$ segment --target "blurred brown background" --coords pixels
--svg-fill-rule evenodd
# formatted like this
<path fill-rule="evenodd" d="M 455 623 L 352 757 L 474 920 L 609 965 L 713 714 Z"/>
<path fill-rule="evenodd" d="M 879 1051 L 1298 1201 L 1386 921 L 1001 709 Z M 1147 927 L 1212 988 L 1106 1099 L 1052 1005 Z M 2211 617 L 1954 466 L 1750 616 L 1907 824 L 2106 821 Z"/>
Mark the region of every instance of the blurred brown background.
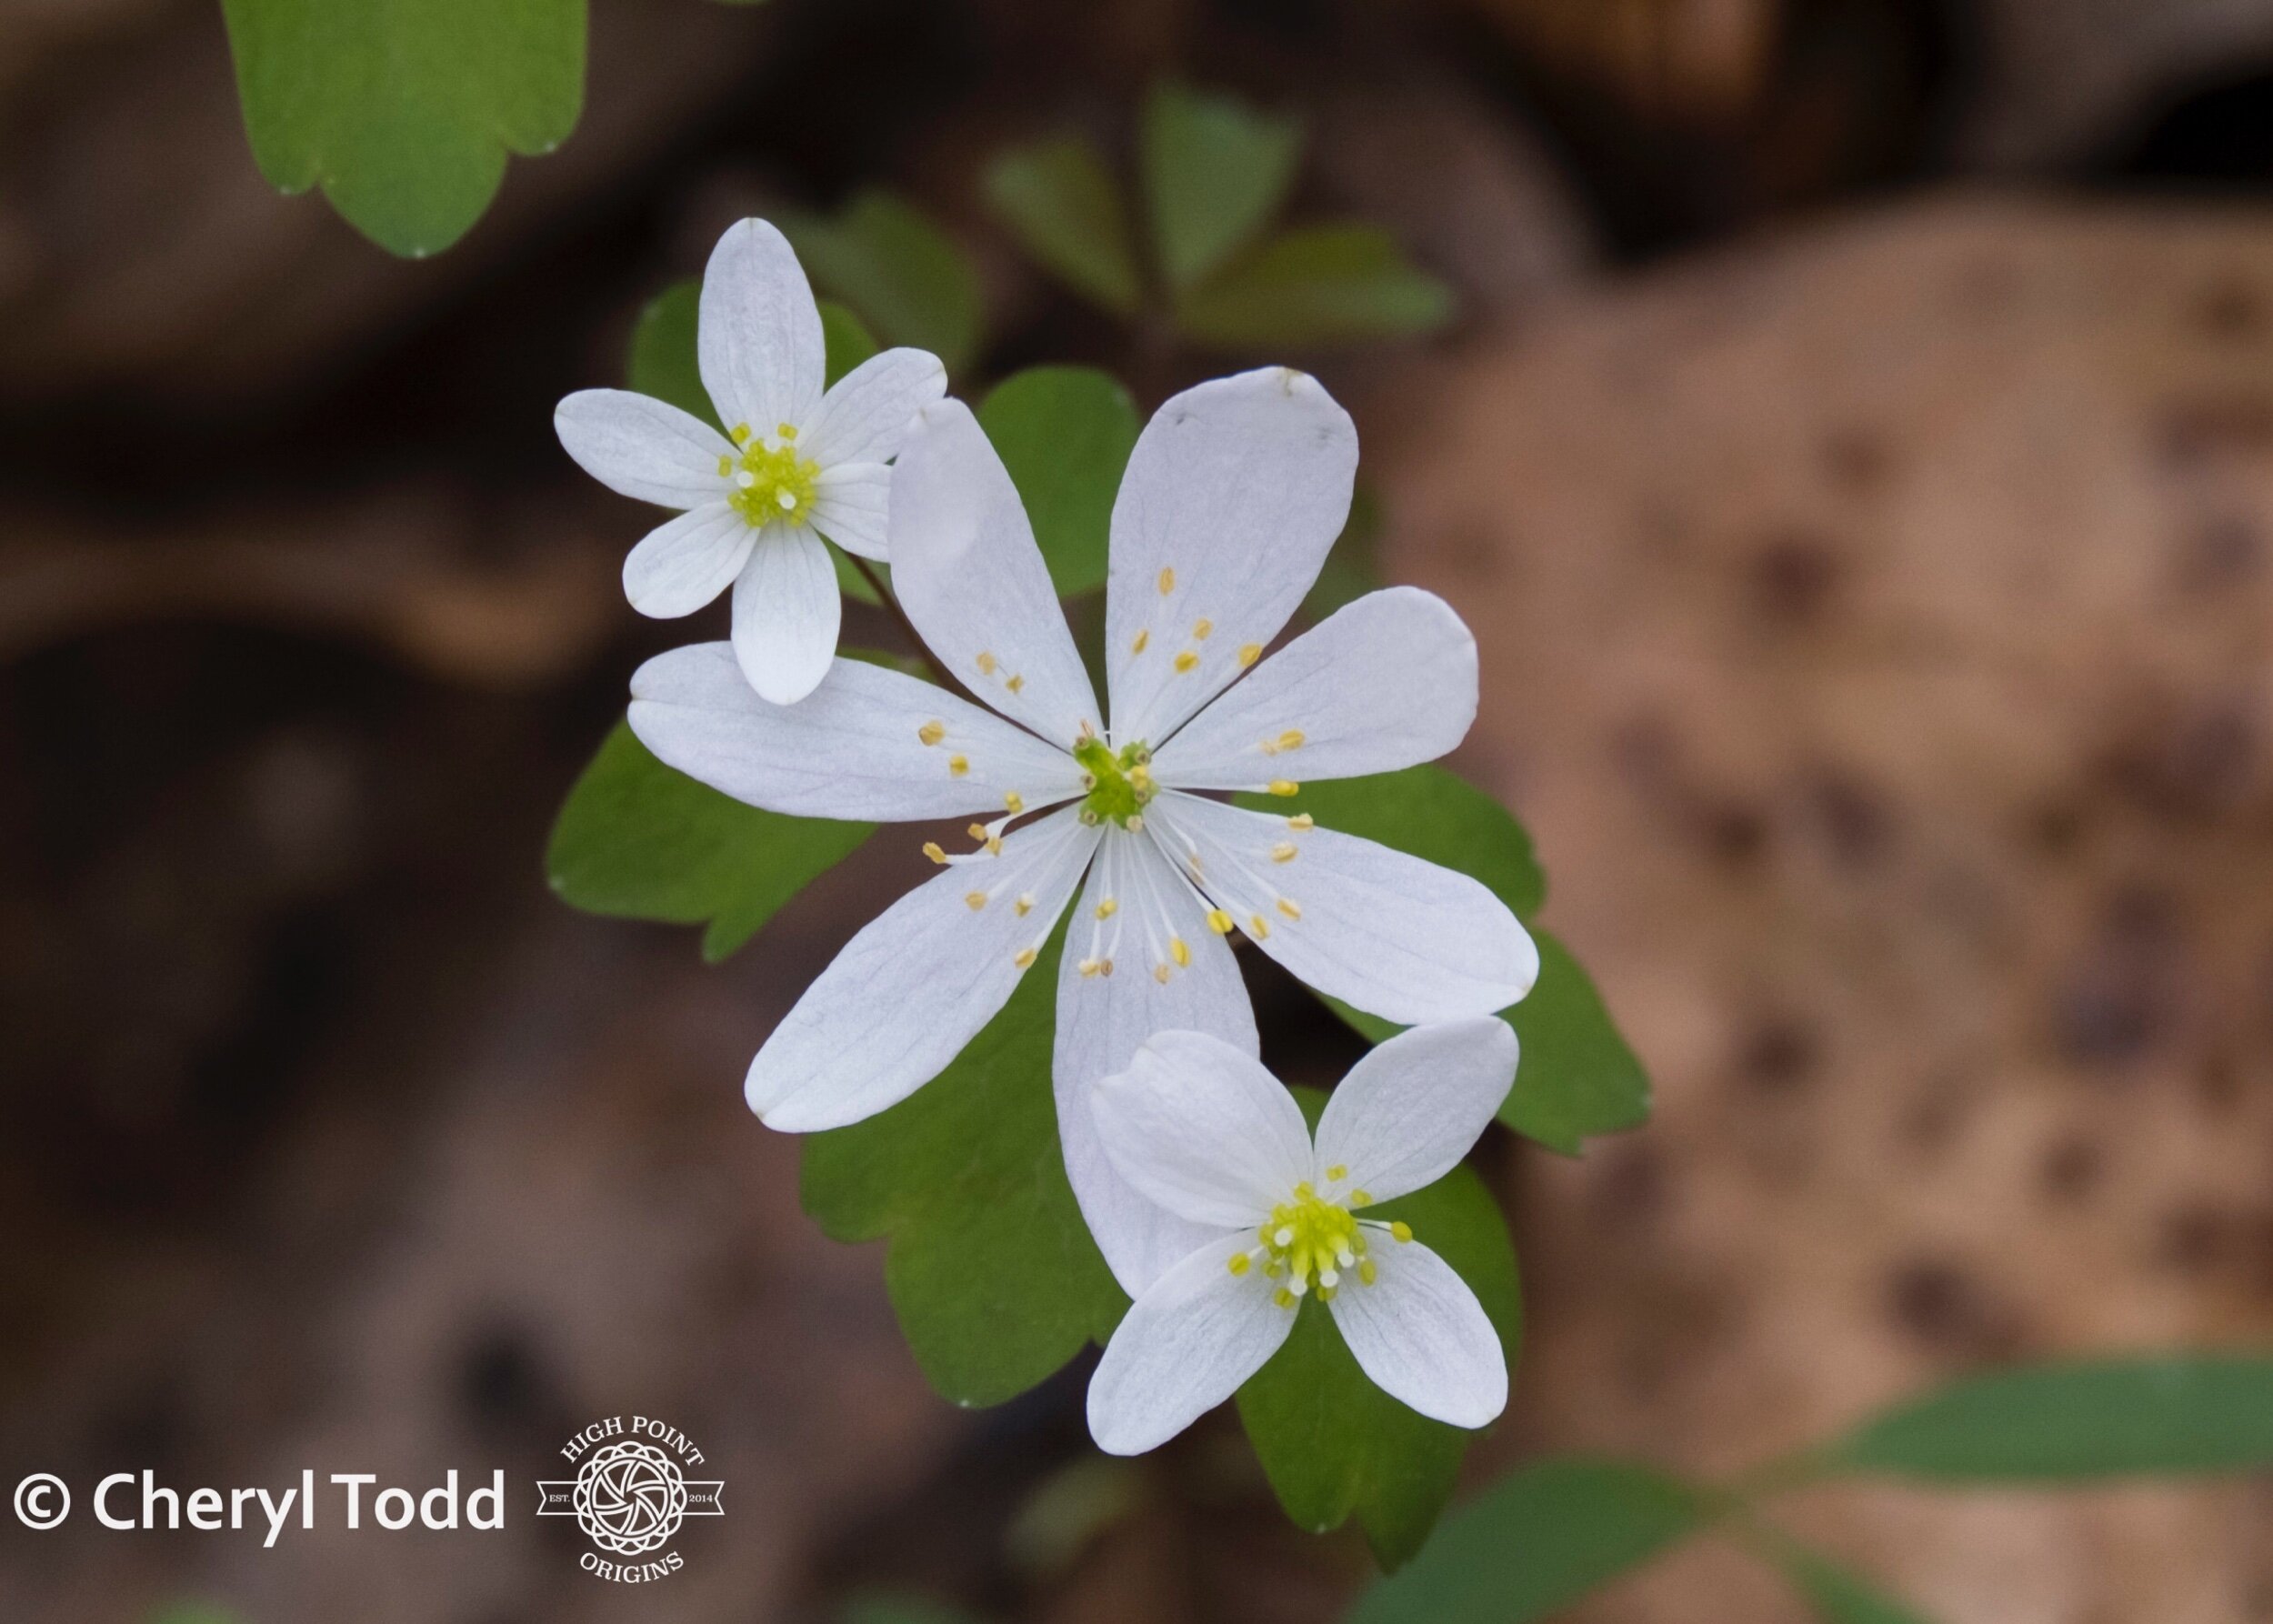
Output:
<path fill-rule="evenodd" d="M 689 634 L 630 614 L 614 578 L 642 516 L 576 474 L 549 434 L 558 395 L 616 376 L 632 314 L 739 213 L 889 183 L 947 222 L 986 268 L 994 373 L 1045 357 L 1126 365 L 1118 336 L 1012 258 L 976 209 L 974 171 L 1002 141 L 1071 123 L 1117 141 L 1145 85 L 1169 71 L 1309 118 L 1306 205 L 1383 218 L 1463 295 L 1463 323 L 1433 342 L 1304 358 L 1357 413 L 1387 516 L 1387 567 L 1451 596 L 1484 645 L 1486 714 L 1459 763 L 1527 817 L 1556 882 L 1547 918 L 1586 957 L 1657 1080 L 1657 1120 L 1576 1162 L 1493 1146 L 1527 1269 L 1528 1341 L 1509 1418 L 1470 1461 L 1476 1479 L 1539 1449 L 1613 1448 L 1711 1471 L 1756 1463 L 1938 1376 L 2027 1354 L 2259 1340 L 2273 1329 L 2273 4 L 2235 0 L 596 0 L 588 113 L 560 154 L 515 165 L 497 208 L 433 263 L 392 262 L 313 200 L 272 195 L 245 149 L 219 17 L 205 0 L 0 0 L 0 1468 L 229 1486 L 353 1469 L 420 1486 L 448 1467 L 535 1479 L 569 1430 L 617 1410 L 666 1417 L 702 1443 L 729 1490 L 669 1584 L 619 1591 L 576 1572 L 574 1525 L 516 1519 L 500 1535 L 122 1536 L 0 1525 L 0 1615 L 129 1624 L 200 1597 L 258 1623 L 820 1619 L 879 1585 L 1006 1619 L 1316 1619 L 1364 1580 L 1363 1547 L 1287 1527 L 1227 1424 L 1127 1469 L 1098 1464 L 1080 1426 L 1081 1368 L 997 1412 L 958 1413 L 926 1392 L 890 1322 L 876 1249 L 832 1246 L 796 1210 L 795 1145 L 746 1117 L 736 1085 L 769 1023 L 920 858 L 886 839 L 814 888 L 736 960 L 703 970 L 691 933 L 575 917 L 545 891 L 546 827 L 643 656 Z M 1794 1521 L 1950 1624 L 2208 1624 L 2273 1617 L 2272 1495 L 2241 1487 L 2048 1497 L 1818 1493 Z M 1591 1624 L 1788 1624 L 1797 1604 L 1709 1544 L 1587 1604 Z M 1289 987 L 1257 984 L 1277 1061 L 1322 1078 L 1347 1056 Z"/>

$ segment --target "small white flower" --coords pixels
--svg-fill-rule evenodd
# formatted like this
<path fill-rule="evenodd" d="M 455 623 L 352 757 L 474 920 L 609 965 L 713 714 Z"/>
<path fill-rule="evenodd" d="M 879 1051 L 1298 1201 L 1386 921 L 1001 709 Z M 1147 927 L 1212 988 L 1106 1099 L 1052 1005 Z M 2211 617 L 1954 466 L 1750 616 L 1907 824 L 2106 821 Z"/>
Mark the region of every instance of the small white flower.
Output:
<path fill-rule="evenodd" d="M 664 619 L 694 613 L 733 586 L 732 647 L 749 684 L 776 705 L 803 700 L 826 677 L 836 643 L 842 605 L 833 563 L 820 536 L 871 560 L 886 558 L 888 466 L 922 407 L 945 394 L 946 374 L 936 356 L 909 347 L 883 351 L 825 390 L 826 352 L 821 316 L 789 243 L 770 223 L 749 218 L 728 229 L 711 256 L 702 286 L 697 338 L 701 377 L 732 439 L 699 419 L 653 397 L 616 389 L 577 392 L 560 402 L 555 426 L 565 448 L 586 471 L 622 495 L 685 512 L 652 532 L 626 558 L 626 594 L 638 612 Z"/>
<path fill-rule="evenodd" d="M 1306 1297 L 1324 1304 L 1360 1367 L 1379 1388 L 1422 1414 L 1464 1428 L 1481 1428 L 1503 1410 L 1508 1388 L 1505 1357 L 1494 1328 L 1467 1284 L 1405 1224 L 1367 1218 L 1367 1208 L 1431 1184 L 1453 1169 L 1490 1120 L 1513 1084 L 1518 1042 L 1504 1020 L 1484 1018 L 1410 1029 L 1369 1052 L 1329 1097 L 1314 1144 L 1294 1098 L 1249 1054 L 1203 1033 L 1157 1033 L 1138 1048 L 1128 1069 L 1095 1085 L 1091 1100 L 1103 1148 L 1124 1179 L 1145 1198 L 1196 1228 L 1199 1242 L 1137 1298 L 1112 1337 L 1089 1386 L 1087 1410 L 1093 1437 L 1109 1453 L 1130 1455 L 1156 1448 L 1237 1391 L 1286 1341 Z"/>
<path fill-rule="evenodd" d="M 1351 421 L 1311 377 L 1274 368 L 1205 384 L 1165 404 L 1135 447 L 1112 515 L 1106 613 L 1109 732 L 1011 480 L 967 408 L 952 399 L 926 407 L 895 470 L 890 544 L 901 606 L 940 662 L 991 709 L 898 672 L 841 658 L 811 699 L 783 708 L 753 696 L 720 645 L 680 648 L 648 662 L 633 678 L 630 726 L 661 760 L 739 799 L 786 814 L 876 821 L 972 817 L 973 851 L 926 850 L 944 868 L 857 934 L 782 1021 L 749 1068 L 746 1098 L 770 1127 L 796 1132 L 836 1128 L 887 1108 L 937 1074 L 1002 1007 L 1087 876 L 1060 967 L 1053 1072 L 1068 1177 L 1111 1267 L 1133 1297 L 1191 1248 L 1190 1227 L 1136 1195 L 1099 1148 L 1084 1092 L 1164 1028 L 1202 1029 L 1255 1054 L 1254 1015 L 1227 937 L 1237 930 L 1309 986 L 1402 1025 L 1488 1015 L 1524 997 L 1537 974 L 1537 948 L 1507 907 L 1475 879 L 1365 839 L 1317 828 L 1298 809 L 1298 780 L 1383 773 L 1442 756 L 1467 732 L 1478 702 L 1475 641 L 1446 603 L 1412 587 L 1374 592 L 1261 660 L 1308 589 L 1347 516 L 1357 452 Z M 1189 791 L 1240 788 L 1289 797 L 1283 816 L 1240 809 Z"/>

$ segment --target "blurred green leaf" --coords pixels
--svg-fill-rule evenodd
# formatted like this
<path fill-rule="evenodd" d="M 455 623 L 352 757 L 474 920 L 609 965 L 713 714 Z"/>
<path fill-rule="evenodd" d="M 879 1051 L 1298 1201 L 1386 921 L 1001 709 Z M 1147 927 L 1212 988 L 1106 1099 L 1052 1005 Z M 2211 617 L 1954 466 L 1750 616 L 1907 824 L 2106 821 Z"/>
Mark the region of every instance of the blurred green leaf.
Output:
<path fill-rule="evenodd" d="M 983 180 L 984 195 L 992 214 L 1037 263 L 1078 293 L 1115 315 L 1129 316 L 1142 300 L 1142 286 L 1122 192 L 1094 146 L 1081 136 L 1063 136 L 1006 150 L 992 162 Z"/>
<path fill-rule="evenodd" d="M 345 4 L 339 0 L 222 0 L 246 127 L 256 163 L 272 185 L 292 195 L 319 185 L 339 213 L 380 246 L 399 256 L 428 256 L 454 244 L 486 211 L 502 181 L 508 152 L 528 156 L 550 151 L 574 130 L 583 105 L 586 22 L 585 0 L 390 0 L 386 4 Z"/>
<path fill-rule="evenodd" d="M 1647 1074 L 1619 1033 L 1585 970 L 1554 937 L 1528 921 L 1544 901 L 1547 885 L 1526 830 L 1499 803 L 1441 767 L 1428 764 L 1396 773 L 1303 785 L 1301 807 L 1325 827 L 1371 839 L 1478 878 L 1527 924 L 1541 956 L 1540 978 L 1526 999 L 1501 1013 L 1518 1032 L 1523 1050 L 1515 1088 L 1498 1115 L 1509 1128 L 1564 1154 L 1577 1155 L 1586 1138 L 1627 1129 L 1647 1119 L 1650 1096 Z M 1328 997 L 1325 1002 L 1370 1041 L 1380 1042 L 1401 1028 Z M 1238 803 L 1261 811 L 1285 810 L 1274 797 L 1247 795 Z"/>
<path fill-rule="evenodd" d="M 1522 1624 L 1549 1616 L 1698 1530 L 1711 1519 L 1709 1504 L 1697 1491 L 1646 1468 L 1616 1461 L 1573 1459 L 1544 1461 L 1517 1471 L 1446 1519 L 1435 1539 L 1408 1568 L 1369 1590 L 1350 1615 L 1350 1624 Z"/>
<path fill-rule="evenodd" d="M 1424 1417 L 1380 1390 L 1366 1377 L 1326 1312 L 1313 1300 L 1301 1304 L 1294 1331 L 1282 1349 L 1238 1391 L 1237 1410 L 1275 1490 L 1290 1519 L 1320 1533 L 1356 1515 L 1381 1567 L 1393 1570 L 1418 1552 L 1450 1498 L 1466 1447 L 1477 1435 Z M 1468 1283 L 1495 1325 L 1512 1370 L 1519 1357 L 1522 1318 L 1516 1255 L 1497 1205 L 1470 1168 L 1460 1168 L 1436 1184 L 1381 1208 L 1376 1217 L 1403 1219 Z M 1314 1123 L 1326 1097 L 1317 1090 L 1293 1090 Z"/>
<path fill-rule="evenodd" d="M 1807 1600 L 1824 1624 L 1926 1624 L 1921 1616 L 1865 1579 L 1810 1549 L 1779 1537 L 1772 1557 L 1788 1581 Z"/>
<path fill-rule="evenodd" d="M 977 1624 L 976 1617 L 958 1608 L 912 1594 L 882 1590 L 863 1592 L 846 1600 L 838 1615 L 842 1624 Z"/>
<path fill-rule="evenodd" d="M 1431 332 L 1446 324 L 1454 314 L 1454 297 L 1445 284 L 1411 264 L 1390 234 L 1372 225 L 1352 224 L 1301 228 L 1280 235 L 1180 299 L 1175 311 L 1179 326 L 1196 342 L 1234 350 L 1299 348 Z"/>
<path fill-rule="evenodd" d="M 1091 1339 L 1105 1340 L 1126 1306 L 1076 1207 L 1060 1152 L 1050 1068 L 1061 927 L 1005 1007 L 946 1070 L 902 1103 L 860 1124 L 806 1138 L 802 1185 L 804 1208 L 833 1238 L 846 1242 L 888 1238 L 885 1269 L 887 1290 L 916 1360 L 936 1390 L 959 1405 L 992 1405 L 1027 1390 L 1061 1368 Z"/>
<path fill-rule="evenodd" d="M 1017 373 L 989 392 L 977 417 L 1016 485 L 1059 596 L 1070 596 L 1102 588 L 1106 579 L 1110 515 L 1122 475 L 1142 424 L 1127 391 L 1108 374 L 1083 366 L 1041 366 Z"/>
<path fill-rule="evenodd" d="M 843 305 L 825 298 L 816 301 L 824 325 L 826 385 L 832 386 L 852 370 L 879 353 L 880 346 L 856 315 Z"/>
<path fill-rule="evenodd" d="M 1876 1471 L 1959 1483 L 2063 1483 L 2125 1476 L 2217 1474 L 2259 1470 L 2273 1465 L 2273 1358 L 2238 1355 L 2182 1355 L 2170 1357 L 2109 1358 L 2016 1368 L 1966 1380 L 1895 1407 L 1812 1458 L 1817 1469 L 1835 1471 Z"/>
<path fill-rule="evenodd" d="M 846 303 L 886 346 L 914 346 L 938 356 L 952 376 L 974 359 L 981 338 L 982 311 L 977 274 L 954 242 L 924 214 L 888 192 L 864 192 L 835 216 L 786 210 L 776 214 L 775 224 L 787 236 L 815 287 Z"/>
<path fill-rule="evenodd" d="M 1192 289 L 1257 237 L 1285 201 L 1296 174 L 1303 140 L 1299 121 L 1261 114 L 1236 97 L 1165 84 L 1154 91 L 1145 109 L 1141 135 L 1142 170 L 1158 262 L 1168 288 L 1177 294 Z"/>
<path fill-rule="evenodd" d="M 1323 619 L 1349 603 L 1383 586 L 1377 563 L 1377 546 L 1383 524 L 1382 506 L 1371 487 L 1361 481 L 1355 488 L 1349 515 L 1317 580 L 1301 606 L 1306 617 L 1314 621 Z"/>
<path fill-rule="evenodd" d="M 697 356 L 698 316 L 701 286 L 697 277 L 674 283 L 645 305 L 635 325 L 626 366 L 626 387 L 656 398 L 659 398 L 725 432 L 701 378 Z"/>
<path fill-rule="evenodd" d="M 661 764 L 620 721 L 570 792 L 553 831 L 546 860 L 552 887 L 567 903 L 590 913 L 706 926 L 703 957 L 715 963 L 737 949 L 806 885 L 849 855 L 875 830 L 872 824 L 791 817 L 747 807 Z"/>

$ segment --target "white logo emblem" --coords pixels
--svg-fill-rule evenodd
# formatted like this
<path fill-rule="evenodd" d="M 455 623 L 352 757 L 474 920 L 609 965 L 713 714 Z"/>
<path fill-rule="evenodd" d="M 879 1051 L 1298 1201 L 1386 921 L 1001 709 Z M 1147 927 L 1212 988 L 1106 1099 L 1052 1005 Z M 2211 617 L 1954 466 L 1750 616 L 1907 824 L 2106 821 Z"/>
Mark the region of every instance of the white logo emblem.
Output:
<path fill-rule="evenodd" d="M 562 1449 L 564 1458 L 579 1465 L 575 1479 L 539 1482 L 539 1516 L 572 1516 L 598 1550 L 627 1561 L 613 1561 L 588 1551 L 580 1564 L 596 1577 L 622 1583 L 650 1582 L 678 1571 L 685 1562 L 678 1551 L 666 1549 L 688 1517 L 722 1516 L 722 1481 L 688 1479 L 685 1468 L 704 1464 L 704 1454 L 677 1429 L 645 1417 L 618 1417 L 587 1427 Z"/>

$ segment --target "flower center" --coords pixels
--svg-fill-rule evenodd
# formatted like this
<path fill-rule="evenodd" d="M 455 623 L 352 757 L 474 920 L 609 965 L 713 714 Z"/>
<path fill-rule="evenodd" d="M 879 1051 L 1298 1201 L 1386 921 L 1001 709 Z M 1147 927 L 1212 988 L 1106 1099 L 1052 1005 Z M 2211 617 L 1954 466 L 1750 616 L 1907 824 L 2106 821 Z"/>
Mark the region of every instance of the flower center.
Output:
<path fill-rule="evenodd" d="M 740 451 L 738 456 L 719 457 L 719 473 L 733 484 L 728 502 L 755 528 L 777 520 L 788 523 L 803 522 L 809 516 L 820 471 L 817 462 L 799 456 L 796 445 L 797 431 L 794 425 L 780 424 L 773 436 L 755 436 L 746 423 L 735 426 L 731 436 Z"/>
<path fill-rule="evenodd" d="M 1322 1198 L 1308 1181 L 1296 1185 L 1291 1199 L 1277 1206 L 1257 1233 L 1261 1245 L 1229 1259 L 1229 1272 L 1243 1276 L 1260 1260 L 1266 1278 L 1281 1281 L 1273 1297 L 1278 1307 L 1292 1309 L 1316 1281 L 1318 1301 L 1330 1302 L 1353 1271 L 1361 1284 L 1370 1286 L 1377 1279 L 1377 1265 L 1368 1256 L 1367 1231 L 1386 1232 L 1399 1245 L 1412 1239 L 1412 1229 L 1403 1222 L 1385 1223 L 1357 1218 L 1354 1212 L 1370 1204 L 1372 1198 L 1363 1189 L 1352 1189 L 1338 1200 Z M 1328 1169 L 1338 1184 L 1345 1169 Z"/>
<path fill-rule="evenodd" d="M 1132 831 L 1142 829 L 1141 809 L 1152 799 L 1157 789 L 1149 771 L 1150 751 L 1142 742 L 1129 744 L 1116 754 L 1101 739 L 1091 735 L 1077 742 L 1072 753 L 1083 769 L 1083 781 L 1087 790 L 1079 817 L 1083 824 L 1094 826 L 1107 820 Z"/>

